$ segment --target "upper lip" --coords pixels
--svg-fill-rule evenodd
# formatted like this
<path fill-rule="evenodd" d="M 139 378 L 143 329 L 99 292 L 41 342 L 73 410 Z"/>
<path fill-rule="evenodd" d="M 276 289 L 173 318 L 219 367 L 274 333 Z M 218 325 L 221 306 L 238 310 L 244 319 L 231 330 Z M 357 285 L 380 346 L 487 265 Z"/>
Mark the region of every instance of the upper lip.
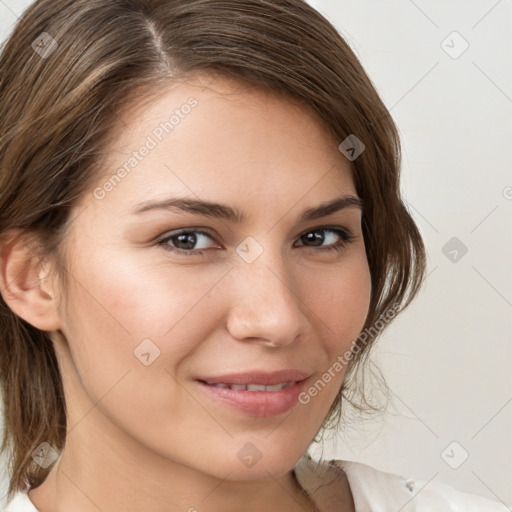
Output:
<path fill-rule="evenodd" d="M 292 369 L 286 369 L 273 372 L 253 371 L 241 373 L 237 373 L 208 377 L 201 377 L 197 379 L 212 384 L 218 384 L 220 383 L 238 385 L 257 384 L 269 386 L 287 382 L 301 381 L 310 376 L 310 373 L 304 371 Z"/>

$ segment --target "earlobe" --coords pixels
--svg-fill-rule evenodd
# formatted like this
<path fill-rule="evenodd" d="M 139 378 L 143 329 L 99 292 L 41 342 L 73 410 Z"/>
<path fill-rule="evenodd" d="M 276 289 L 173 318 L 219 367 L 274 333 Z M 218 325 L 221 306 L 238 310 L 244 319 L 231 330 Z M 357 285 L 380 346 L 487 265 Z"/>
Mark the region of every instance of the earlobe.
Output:
<path fill-rule="evenodd" d="M 61 327 L 53 287 L 44 279 L 48 274 L 48 268 L 40 264 L 40 257 L 27 242 L 26 238 L 15 231 L 0 247 L 0 292 L 8 307 L 17 315 L 38 329 L 45 331 L 54 331 Z"/>

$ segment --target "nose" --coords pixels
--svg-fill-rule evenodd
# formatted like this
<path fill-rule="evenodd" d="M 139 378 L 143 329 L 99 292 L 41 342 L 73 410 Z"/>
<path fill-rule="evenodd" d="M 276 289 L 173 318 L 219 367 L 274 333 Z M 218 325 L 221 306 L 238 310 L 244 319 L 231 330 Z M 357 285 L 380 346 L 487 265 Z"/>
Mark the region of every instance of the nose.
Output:
<path fill-rule="evenodd" d="M 293 269 L 285 264 L 280 256 L 273 257 L 265 250 L 262 255 L 255 261 L 248 263 L 241 261 L 230 273 L 231 284 L 233 292 L 232 301 L 233 306 L 230 311 L 227 324 L 229 333 L 236 339 L 242 341 L 252 339 L 269 346 L 280 347 L 293 343 L 297 338 L 305 333 L 308 323 L 307 317 L 304 312 L 309 310 L 302 296 L 297 281 L 297 275 L 291 275 Z"/>

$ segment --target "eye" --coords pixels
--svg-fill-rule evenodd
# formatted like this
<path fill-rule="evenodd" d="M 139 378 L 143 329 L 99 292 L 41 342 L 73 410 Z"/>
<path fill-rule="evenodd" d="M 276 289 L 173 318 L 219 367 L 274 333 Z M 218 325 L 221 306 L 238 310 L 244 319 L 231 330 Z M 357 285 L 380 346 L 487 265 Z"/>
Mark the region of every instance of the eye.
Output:
<path fill-rule="evenodd" d="M 328 251 L 335 250 L 340 252 L 346 248 L 355 238 L 349 231 L 344 228 L 343 229 L 336 227 L 321 227 L 307 232 L 299 237 L 299 240 L 309 242 L 313 242 L 317 247 L 325 241 L 330 242 L 325 246 L 319 247 L 318 250 L 323 251 Z M 321 235 L 318 233 L 330 233 L 330 236 Z M 337 238 L 341 239 L 337 242 L 332 242 Z"/>
<path fill-rule="evenodd" d="M 202 250 L 191 250 L 193 246 L 195 246 L 202 237 L 213 239 L 210 235 L 202 231 L 194 230 L 182 230 L 176 234 L 168 236 L 157 243 L 165 249 L 169 251 L 187 255 L 198 255 L 202 254 Z M 171 242 L 178 245 L 178 247 L 172 246 L 168 244 Z M 200 247 L 199 249 L 204 249 L 204 247 Z"/>
<path fill-rule="evenodd" d="M 336 227 L 320 227 L 300 235 L 299 240 L 304 246 L 309 243 L 314 243 L 310 249 L 318 251 L 330 251 L 335 250 L 341 252 L 356 238 L 347 229 Z M 181 230 L 160 240 L 157 245 L 162 246 L 164 250 L 188 256 L 195 256 L 202 255 L 205 248 L 205 239 L 213 240 L 212 236 L 203 231 L 192 229 Z M 199 243 L 201 247 L 193 249 Z M 320 233 L 328 233 L 327 237 Z M 328 242 L 326 246 L 321 245 L 326 242 Z"/>

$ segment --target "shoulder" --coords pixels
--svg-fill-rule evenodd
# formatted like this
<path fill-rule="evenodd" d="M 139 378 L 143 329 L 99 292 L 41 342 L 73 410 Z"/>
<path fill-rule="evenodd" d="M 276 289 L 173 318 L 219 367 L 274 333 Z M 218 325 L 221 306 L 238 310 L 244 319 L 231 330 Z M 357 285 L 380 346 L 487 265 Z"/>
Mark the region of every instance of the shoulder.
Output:
<path fill-rule="evenodd" d="M 434 480 L 427 481 L 421 480 L 416 481 L 397 474 L 382 471 L 363 463 L 353 461 L 331 460 L 330 464 L 342 470 L 347 477 L 352 493 L 356 510 L 363 510 L 367 509 L 377 512 L 398 508 L 402 512 L 505 512 L 510 509 L 502 503 L 477 495 L 463 492 L 448 484 Z"/>
<path fill-rule="evenodd" d="M 14 496 L 0 512 L 38 512 L 37 510 L 29 498 L 26 492 L 18 491 Z"/>

